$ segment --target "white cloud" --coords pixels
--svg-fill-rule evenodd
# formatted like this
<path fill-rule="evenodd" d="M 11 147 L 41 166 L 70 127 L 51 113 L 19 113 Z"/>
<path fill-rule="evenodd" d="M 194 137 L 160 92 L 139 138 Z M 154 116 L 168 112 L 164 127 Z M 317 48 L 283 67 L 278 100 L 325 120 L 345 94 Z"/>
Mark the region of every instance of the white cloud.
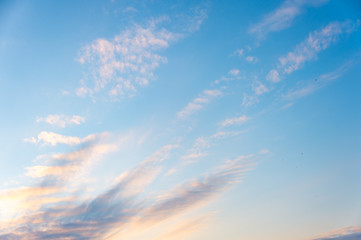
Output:
<path fill-rule="evenodd" d="M 217 90 L 205 90 L 200 96 L 196 98 L 191 102 L 186 105 L 187 106 L 177 113 L 178 117 L 183 118 L 188 117 L 188 116 L 193 114 L 204 107 L 205 104 L 210 102 L 213 98 L 221 95 L 222 93 L 221 91 L 216 89 Z"/>
<path fill-rule="evenodd" d="M 343 22 L 333 22 L 329 24 L 325 27 L 320 30 L 315 31 L 309 34 L 308 38 L 301 43 L 297 45 L 295 49 L 287 54 L 286 56 L 279 58 L 280 66 L 285 73 L 291 73 L 301 68 L 305 62 L 316 58 L 318 53 L 328 48 L 330 45 L 338 40 L 338 36 L 345 33 L 350 33 L 356 29 L 361 23 L 360 19 L 355 22 L 348 20 Z"/>
<path fill-rule="evenodd" d="M 246 59 L 247 62 L 254 63 L 258 62 L 258 58 L 254 56 L 247 56 Z"/>
<path fill-rule="evenodd" d="M 159 52 L 169 47 L 170 43 L 194 31 L 198 30 L 203 22 L 207 17 L 207 9 L 203 6 L 198 6 L 191 9 L 190 13 L 181 15 L 182 19 L 177 23 L 172 25 L 173 29 L 175 25 L 179 33 L 169 31 L 161 26 L 166 22 L 170 22 L 170 17 L 164 16 L 151 20 L 144 26 L 137 25 L 124 31 L 110 39 L 100 38 L 81 48 L 79 52 L 78 62 L 84 65 L 87 71 L 86 78 L 81 82 L 81 86 L 77 89 L 76 94 L 82 97 L 89 95 L 93 97 L 97 94 L 105 92 L 110 96 L 132 95 L 140 88 L 148 85 L 150 81 L 155 79 L 155 69 L 161 65 L 167 63 L 167 58 Z"/>
<path fill-rule="evenodd" d="M 259 101 L 257 97 L 255 96 L 250 95 L 246 94 L 243 95 L 242 106 L 248 107 L 258 102 Z"/>
<path fill-rule="evenodd" d="M 251 26 L 248 33 L 254 34 L 259 38 L 264 38 L 268 33 L 280 31 L 287 28 L 291 25 L 294 18 L 299 15 L 303 12 L 305 7 L 310 6 L 315 6 L 313 7 L 319 6 L 328 1 L 329 0 L 286 0 L 281 6 L 272 12 L 266 15 L 260 22 L 256 24 Z"/>
<path fill-rule="evenodd" d="M 240 71 L 239 69 L 233 69 L 229 71 L 229 74 L 234 75 L 232 76 L 236 76 L 239 75 Z"/>
<path fill-rule="evenodd" d="M 85 87 L 81 87 L 76 90 L 76 95 L 80 97 L 84 97 L 89 94 L 90 95 L 91 95 L 93 91 L 90 89 Z"/>
<path fill-rule="evenodd" d="M 220 124 L 223 126 L 227 126 L 237 124 L 241 124 L 249 120 L 250 118 L 245 115 L 242 115 L 242 116 L 235 118 L 230 118 L 225 120 Z"/>
<path fill-rule="evenodd" d="M 67 96 L 65 95 L 70 95 L 70 92 L 65 90 L 62 90 L 61 93 L 62 95 Z"/>
<path fill-rule="evenodd" d="M 271 69 L 266 78 L 267 80 L 272 82 L 275 83 L 279 82 L 280 81 L 280 77 L 278 71 L 274 69 Z"/>
<path fill-rule="evenodd" d="M 196 31 L 199 30 L 199 29 L 201 25 L 207 18 L 208 17 L 207 12 L 207 7 L 205 6 L 198 6 L 194 8 L 193 8 L 190 16 L 183 16 L 183 18 L 185 17 L 188 21 L 187 28 L 186 30 L 190 32 Z"/>
<path fill-rule="evenodd" d="M 205 95 L 211 97 L 215 97 L 221 95 L 222 93 L 221 91 L 216 89 L 217 90 L 205 90 L 204 93 Z"/>
<path fill-rule="evenodd" d="M 252 84 L 252 87 L 254 91 L 256 94 L 257 95 L 261 95 L 267 92 L 269 92 L 268 88 L 260 82 L 258 81 L 256 81 L 256 82 Z"/>
<path fill-rule="evenodd" d="M 95 136 L 96 135 L 90 135 L 82 139 L 77 137 L 67 136 L 66 136 L 52 132 L 49 132 L 43 131 L 38 134 L 37 138 L 32 137 L 31 139 L 24 139 L 24 141 L 34 143 L 38 143 L 42 142 L 45 145 L 49 145 L 56 146 L 57 144 L 76 145 L 92 140 L 94 140 Z"/>
<path fill-rule="evenodd" d="M 45 122 L 51 125 L 59 126 L 60 127 L 64 128 L 68 125 L 72 125 L 73 124 L 78 125 L 85 122 L 85 118 L 80 116 L 74 115 L 70 117 L 71 116 L 66 116 L 62 114 L 60 115 L 52 114 L 45 117 L 38 117 L 36 120 L 37 123 L 41 122 Z"/>
<path fill-rule="evenodd" d="M 249 130 L 243 130 L 241 131 L 219 131 L 212 135 L 211 138 L 216 139 L 222 139 L 230 137 L 237 136 L 244 133 L 248 131 Z"/>
<path fill-rule="evenodd" d="M 294 104 L 295 103 L 291 102 L 289 103 L 288 103 L 281 108 L 280 110 L 284 110 L 289 108 L 293 106 Z"/>
<path fill-rule="evenodd" d="M 344 64 L 340 67 L 334 71 L 324 74 L 323 74 L 316 78 L 310 81 L 308 81 L 306 85 L 299 88 L 295 90 L 291 90 L 283 97 L 288 100 L 292 100 L 306 96 L 316 91 L 321 88 L 325 87 L 333 81 L 337 79 L 350 69 L 353 64 L 352 62 L 346 62 L 348 63 Z"/>
<path fill-rule="evenodd" d="M 263 155 L 264 154 L 268 154 L 269 152 L 269 150 L 267 149 L 263 149 L 259 151 L 259 154 Z"/>
<path fill-rule="evenodd" d="M 244 52 L 244 51 L 243 47 L 242 49 L 237 49 L 233 54 L 233 55 L 242 56 L 243 56 Z"/>
<path fill-rule="evenodd" d="M 130 12 L 135 13 L 139 11 L 135 8 L 131 6 L 126 7 L 123 11 L 125 13 Z"/>
<path fill-rule="evenodd" d="M 129 92 L 133 92 L 139 87 L 148 85 L 149 81 L 154 78 L 154 71 L 159 65 L 167 62 L 167 58 L 158 54 L 157 52 L 168 47 L 170 42 L 176 39 L 175 35 L 163 28 L 158 27 L 159 22 L 163 21 L 163 19 L 158 19 L 149 23 L 147 27 L 137 26 L 131 29 L 124 31 L 112 39 L 97 39 L 92 43 L 83 47 L 80 51 L 80 55 L 78 61 L 82 64 L 87 64 L 89 70 L 92 74 L 91 78 L 94 82 L 93 87 L 83 86 L 77 90 L 77 95 L 82 96 L 97 92 L 105 88 L 110 95 L 121 95 Z"/>

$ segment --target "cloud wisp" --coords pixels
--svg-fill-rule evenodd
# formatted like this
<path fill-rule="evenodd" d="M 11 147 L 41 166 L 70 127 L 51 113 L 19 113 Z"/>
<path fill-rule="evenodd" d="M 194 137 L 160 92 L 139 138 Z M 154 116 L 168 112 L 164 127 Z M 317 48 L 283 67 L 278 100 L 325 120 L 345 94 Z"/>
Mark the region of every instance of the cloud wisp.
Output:
<path fill-rule="evenodd" d="M 250 118 L 245 115 L 243 115 L 239 117 L 225 119 L 221 124 L 223 127 L 237 124 L 242 124 L 249 120 Z"/>
<path fill-rule="evenodd" d="M 0 209 L 8 209 L 0 212 L 0 234 L 4 231 L 5 226 L 12 226 L 16 221 L 23 222 L 28 222 L 27 217 L 40 212 L 42 208 L 56 204 L 65 204 L 74 201 L 75 197 L 69 194 L 73 188 L 67 184 L 79 174 L 88 166 L 90 166 L 100 159 L 106 154 L 115 149 L 115 146 L 106 142 L 107 133 L 95 135 L 93 139 L 76 150 L 66 153 L 43 156 L 45 163 L 32 166 L 26 168 L 27 171 L 25 175 L 31 178 L 36 182 L 34 186 L 23 186 L 18 188 L 5 190 L 0 193 Z M 13 229 L 8 227 L 7 231 Z M 14 219 L 10 223 L 9 220 Z"/>
<path fill-rule="evenodd" d="M 324 74 L 321 75 L 313 80 L 309 81 L 308 81 L 306 85 L 294 90 L 290 90 L 284 97 L 285 99 L 290 100 L 294 100 L 308 95 L 328 85 L 334 81 L 339 78 L 353 66 L 353 62 L 346 62 L 348 63 L 344 64 L 340 67 L 334 71 Z"/>
<path fill-rule="evenodd" d="M 280 68 L 283 72 L 289 74 L 299 69 L 303 66 L 305 62 L 315 59 L 317 56 L 317 54 L 326 49 L 333 43 L 337 41 L 340 35 L 345 34 L 349 34 L 357 29 L 361 24 L 361 20 L 354 22 L 347 20 L 343 22 L 334 22 L 330 23 L 326 26 L 320 30 L 317 30 L 309 34 L 308 38 L 307 38 L 301 43 L 296 46 L 294 50 L 290 52 L 285 56 L 279 58 Z"/>
<path fill-rule="evenodd" d="M 361 226 L 350 226 L 352 227 L 347 227 L 334 230 L 328 233 L 323 234 L 313 239 L 314 240 L 356 240 L 361 239 Z"/>
<path fill-rule="evenodd" d="M 213 90 L 205 90 L 196 98 L 185 106 L 182 110 L 177 113 L 178 117 L 183 119 L 195 113 L 200 110 L 214 98 L 219 96 L 223 94 L 222 93 L 220 90 L 215 89 Z"/>
<path fill-rule="evenodd" d="M 159 54 L 159 51 L 168 47 L 171 41 L 175 40 L 176 36 L 165 29 L 158 26 L 160 21 L 151 21 L 146 27 L 136 26 L 131 29 L 126 30 L 109 40 L 101 38 L 96 40 L 92 43 L 83 47 L 80 52 L 79 63 L 87 65 L 91 74 L 90 78 L 94 80 L 93 87 L 89 87 L 85 84 L 76 91 L 78 96 L 92 95 L 101 90 L 106 90 L 110 96 L 122 95 L 129 92 L 134 92 L 139 87 L 148 85 L 149 81 L 154 78 L 154 70 L 161 64 L 167 62 L 167 58 Z"/>
<path fill-rule="evenodd" d="M 241 157 L 228 161 L 214 170 L 199 177 L 187 181 L 164 192 L 154 195 L 145 196 L 145 189 L 158 177 L 162 167 L 162 162 L 169 158 L 171 151 L 178 145 L 167 145 L 161 148 L 134 168 L 120 175 L 113 186 L 94 197 L 74 195 L 78 190 L 67 187 L 85 166 L 95 161 L 110 151 L 115 149 L 113 145 L 102 143 L 99 135 L 97 139 L 76 151 L 64 154 L 52 155 L 49 165 L 29 167 L 26 175 L 39 181 L 35 187 L 25 187 L 4 191 L 0 195 L 0 205 L 6 204 L 10 201 L 15 201 L 16 206 L 22 206 L 5 216 L 3 212 L 1 216 L 0 239 L 47 239 L 52 238 L 75 239 L 97 239 L 101 238 L 114 239 L 137 233 L 158 224 L 162 224 L 165 220 L 172 219 L 184 213 L 208 203 L 212 199 L 232 185 L 241 181 L 244 177 L 254 166 L 251 160 Z"/>
<path fill-rule="evenodd" d="M 43 122 L 47 123 L 51 125 L 57 126 L 63 128 L 64 128 L 68 125 L 79 125 L 85 122 L 85 118 L 77 115 L 69 116 L 67 116 L 63 114 L 59 115 L 55 114 L 51 114 L 45 117 L 38 117 L 36 120 L 37 123 Z"/>
<path fill-rule="evenodd" d="M 258 39 L 265 38 L 269 33 L 276 32 L 283 30 L 291 26 L 294 19 L 295 18 L 303 13 L 307 7 L 317 7 L 329 1 L 327 0 L 287 0 L 281 4 L 281 6 L 265 16 L 263 18 L 261 21 L 253 25 L 249 29 L 249 33 L 256 35 Z"/>
<path fill-rule="evenodd" d="M 178 19 L 172 19 L 167 16 L 152 19 L 143 25 L 135 25 L 124 30 L 119 34 L 110 39 L 100 38 L 82 47 L 79 52 L 77 60 L 81 64 L 86 67 L 86 73 L 84 77 L 81 81 L 81 86 L 76 90 L 76 94 L 81 97 L 89 96 L 93 97 L 104 92 L 110 97 L 133 96 L 139 88 L 147 86 L 151 81 L 156 79 L 155 74 L 155 70 L 160 66 L 168 61 L 162 52 L 170 46 L 170 44 L 199 29 L 202 24 L 207 17 L 207 8 L 203 6 L 195 6 L 188 15 L 184 15 L 182 21 Z M 173 27 L 165 28 L 164 26 L 173 20 L 177 22 L 172 24 Z"/>
<path fill-rule="evenodd" d="M 42 143 L 42 145 L 47 145 L 56 146 L 57 144 L 76 145 L 84 143 L 95 139 L 95 135 L 93 134 L 83 138 L 76 137 L 70 136 L 66 136 L 52 132 L 49 132 L 43 131 L 38 134 L 37 138 L 33 137 L 29 139 L 30 138 L 25 138 L 24 141 L 34 143 Z"/>

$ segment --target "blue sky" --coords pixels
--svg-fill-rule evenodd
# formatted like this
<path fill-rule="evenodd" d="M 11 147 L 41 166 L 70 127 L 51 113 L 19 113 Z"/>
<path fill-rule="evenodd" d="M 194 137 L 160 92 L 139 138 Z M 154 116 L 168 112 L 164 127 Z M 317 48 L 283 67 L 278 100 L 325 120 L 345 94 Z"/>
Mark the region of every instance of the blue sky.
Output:
<path fill-rule="evenodd" d="M 361 4 L 356 0 L 216 1 L 84 1 L 6 1 L 0 1 L 0 123 L 2 135 L 0 142 L 0 239 L 211 239 L 280 239 L 359 239 L 361 232 L 361 196 L 360 192 L 361 146 L 361 71 Z"/>

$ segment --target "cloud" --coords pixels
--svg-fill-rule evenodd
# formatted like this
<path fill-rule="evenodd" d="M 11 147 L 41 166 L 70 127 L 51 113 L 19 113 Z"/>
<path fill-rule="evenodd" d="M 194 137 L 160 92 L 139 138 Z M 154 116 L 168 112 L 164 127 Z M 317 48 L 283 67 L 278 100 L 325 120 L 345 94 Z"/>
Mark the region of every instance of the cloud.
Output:
<path fill-rule="evenodd" d="M 148 85 L 149 81 L 154 78 L 154 70 L 162 64 L 167 62 L 167 58 L 157 53 L 161 50 L 169 47 L 170 42 L 174 41 L 176 38 L 175 34 L 170 32 L 165 29 L 158 26 L 161 22 L 166 20 L 166 18 L 161 18 L 150 22 L 146 27 L 136 26 L 122 32 L 111 39 L 99 38 L 92 43 L 83 47 L 80 51 L 78 61 L 87 66 L 91 74 L 91 78 L 94 82 L 92 87 L 89 87 L 85 84 L 76 91 L 79 96 L 84 96 L 88 94 L 93 94 L 102 90 L 106 90 L 108 94 L 116 96 L 135 91 L 138 87 L 142 87 Z"/>
<path fill-rule="evenodd" d="M 207 8 L 203 6 L 197 6 L 191 9 L 190 13 L 183 14 L 181 20 L 178 19 L 176 23 L 172 23 L 171 28 L 177 28 L 179 32 L 169 30 L 164 27 L 165 23 L 171 22 L 171 18 L 167 16 L 152 19 L 143 25 L 136 25 L 128 28 L 112 38 L 99 38 L 91 43 L 84 46 L 79 50 L 78 62 L 84 66 L 86 70 L 86 74 L 81 81 L 81 86 L 76 90 L 76 94 L 81 97 L 89 96 L 93 97 L 104 92 L 109 96 L 116 97 L 128 95 L 132 97 L 139 88 L 147 86 L 150 82 L 156 78 L 154 73 L 157 68 L 163 64 L 167 63 L 167 59 L 161 52 L 168 48 L 172 42 L 184 37 L 190 33 L 199 29 L 204 20 L 207 18 Z M 179 25 L 183 20 L 183 25 Z"/>
<path fill-rule="evenodd" d="M 257 97 L 258 96 L 247 95 L 249 94 L 245 94 L 243 95 L 242 106 L 248 107 L 251 106 L 259 101 Z"/>
<path fill-rule="evenodd" d="M 216 169 L 197 178 L 192 179 L 170 189 L 151 196 L 146 194 L 145 188 L 154 181 L 159 174 L 163 161 L 168 158 L 171 150 L 177 147 L 176 145 L 165 145 L 134 168 L 121 174 L 114 185 L 94 197 L 67 197 L 69 193 L 66 183 L 74 179 L 75 173 L 67 168 L 63 168 L 63 173 L 51 171 L 46 174 L 41 174 L 36 176 L 40 181 L 39 187 L 31 187 L 3 192 L 0 196 L 0 205 L 2 200 L 13 201 L 15 197 L 25 204 L 29 204 L 22 211 L 21 217 L 13 217 L 11 221 L 2 221 L 0 227 L 0 239 L 49 239 L 53 238 L 64 239 L 113 239 L 126 238 L 130 234 L 138 234 L 144 230 L 156 225 L 162 224 L 183 214 L 206 204 L 235 183 L 239 183 L 254 166 L 251 160 L 252 155 L 243 156 L 227 161 Z M 83 168 L 82 163 L 87 162 L 89 158 L 99 158 L 98 154 L 103 155 L 108 150 L 101 146 L 105 143 L 93 143 L 76 151 L 54 157 L 51 166 L 63 167 L 73 163 L 79 167 L 78 172 Z M 189 232 L 189 228 L 182 230 L 181 226 L 188 226 L 184 224 L 166 234 L 177 238 Z"/>
<path fill-rule="evenodd" d="M 258 62 L 258 58 L 254 56 L 247 56 L 246 59 L 247 62 L 254 63 Z"/>
<path fill-rule="evenodd" d="M 56 146 L 57 144 L 76 145 L 87 142 L 91 140 L 94 140 L 95 136 L 96 135 L 90 135 L 82 139 L 78 137 L 66 136 L 52 132 L 49 132 L 43 131 L 38 134 L 37 139 L 33 137 L 30 139 L 27 138 L 23 141 L 34 143 L 38 143 L 42 142 L 44 144 L 42 145 L 47 145 Z"/>
<path fill-rule="evenodd" d="M 284 72 L 289 74 L 301 68 L 305 62 L 316 58 L 318 53 L 328 48 L 332 43 L 336 42 L 341 34 L 348 34 L 354 31 L 358 28 L 361 23 L 360 19 L 354 22 L 347 20 L 343 22 L 333 22 L 329 24 L 320 30 L 315 31 L 309 34 L 308 38 L 301 43 L 296 46 L 294 50 L 290 52 L 285 56 L 279 58 L 280 67 Z"/>
<path fill-rule="evenodd" d="M 174 240 L 181 239 L 185 239 L 195 232 L 202 230 L 204 230 L 209 224 L 210 219 L 211 220 L 212 216 L 210 215 L 206 215 L 204 216 L 198 217 L 194 219 L 175 224 L 176 227 L 169 232 L 161 236 L 154 239 L 155 240 L 166 240 L 170 239 Z"/>
<path fill-rule="evenodd" d="M 239 56 L 243 56 L 244 51 L 243 47 L 242 49 L 238 49 L 233 53 Z"/>
<path fill-rule="evenodd" d="M 240 71 L 239 69 L 233 69 L 229 71 L 229 74 L 234 75 L 232 76 L 236 76 L 239 75 Z"/>
<path fill-rule="evenodd" d="M 125 13 L 129 12 L 133 13 L 137 13 L 139 11 L 137 9 L 131 6 L 126 7 L 123 11 Z"/>
<path fill-rule="evenodd" d="M 191 102 L 186 105 L 182 110 L 177 113 L 178 117 L 183 118 L 185 118 L 191 115 L 200 110 L 208 103 L 214 98 L 221 95 L 223 93 L 219 90 L 215 89 L 216 90 L 206 90 L 202 92 L 199 96 Z"/>
<path fill-rule="evenodd" d="M 269 150 L 267 149 L 263 149 L 259 151 L 259 154 L 268 154 L 269 152 Z"/>
<path fill-rule="evenodd" d="M 212 146 L 216 145 L 219 140 L 225 139 L 229 137 L 233 137 L 247 132 L 247 130 L 243 130 L 241 131 L 218 131 L 210 136 L 206 136 L 198 137 L 192 147 L 187 150 L 185 154 L 180 157 L 181 162 L 174 167 L 168 170 L 165 176 L 169 176 L 179 171 L 183 168 L 188 165 L 193 164 L 201 160 L 207 158 L 208 154 L 207 150 L 211 148 Z M 232 124 L 241 124 L 241 121 L 246 121 L 245 118 L 249 119 L 248 117 L 242 116 L 241 117 L 232 119 L 228 119 L 223 122 L 224 123 L 227 121 L 232 122 Z"/>
<path fill-rule="evenodd" d="M 227 126 L 237 124 L 241 124 L 249 120 L 250 118 L 245 115 L 243 115 L 237 118 L 230 118 L 225 120 L 220 124 L 223 126 Z"/>
<path fill-rule="evenodd" d="M 272 71 L 271 69 L 266 78 L 266 79 L 271 82 L 276 83 L 280 81 L 280 77 L 278 71 L 276 69 L 272 69 Z"/>
<path fill-rule="evenodd" d="M 37 165 L 25 168 L 27 171 L 25 175 L 36 180 L 35 186 L 24 186 L 13 189 L 4 190 L 0 192 L 0 209 L 5 209 L 7 205 L 7 211 L 0 211 L 0 222 L 0 226 L 5 228 L 7 225 L 7 230 L 15 234 L 16 232 L 10 225 L 16 223 L 18 227 L 24 224 L 30 224 L 42 215 L 40 209 L 44 209 L 59 204 L 59 208 L 64 204 L 75 203 L 77 198 L 68 194 L 74 191 L 72 185 L 80 184 L 79 179 L 86 167 L 89 167 L 108 153 L 115 150 L 116 146 L 112 144 L 107 143 L 108 133 L 96 134 L 87 144 L 74 151 L 66 153 L 43 156 L 46 160 L 43 165 Z M 36 237 L 31 237 L 30 231 L 25 236 L 30 236 L 26 239 L 36 239 Z M 1 223 L 1 222 L 7 219 L 14 219 L 9 223 Z M 3 233 L 1 227 L 0 228 L 0 233 Z M 71 180 L 75 182 L 68 184 Z M 10 239 L 17 239 L 16 236 Z"/>
<path fill-rule="evenodd" d="M 356 240 L 361 239 L 361 226 L 350 226 L 352 227 L 348 227 L 337 229 L 325 234 L 323 234 L 313 239 L 316 240 L 332 240 L 330 239 L 337 240 Z"/>
<path fill-rule="evenodd" d="M 207 156 L 208 155 L 206 151 L 205 150 L 211 147 L 210 139 L 205 137 L 198 137 L 193 145 L 190 149 L 188 149 L 184 155 L 180 157 L 181 162 L 177 166 L 172 168 L 167 171 L 166 176 L 172 175 L 173 174 L 178 171 L 183 167 L 187 165 L 192 164 Z"/>
<path fill-rule="evenodd" d="M 253 89 L 256 94 L 257 95 L 261 95 L 265 93 L 269 92 L 268 88 L 260 82 L 258 81 L 257 81 L 253 83 L 252 86 Z"/>
<path fill-rule="evenodd" d="M 190 16 L 188 15 L 182 17 L 183 19 L 187 19 L 186 29 L 185 30 L 189 32 L 197 31 L 205 20 L 208 18 L 207 12 L 207 8 L 208 7 L 199 5 L 191 9 L 191 14 Z"/>
<path fill-rule="evenodd" d="M 243 130 L 241 131 L 219 131 L 212 135 L 211 138 L 218 139 L 223 139 L 228 137 L 237 136 L 246 132 L 247 132 L 247 130 Z"/>
<path fill-rule="evenodd" d="M 64 128 L 68 125 L 79 125 L 85 122 L 85 118 L 77 115 L 70 116 L 66 116 L 62 114 L 61 115 L 51 114 L 45 117 L 38 117 L 36 120 L 37 123 L 41 122 L 45 122 L 51 125 L 54 125 L 59 127 Z"/>
<path fill-rule="evenodd" d="M 321 75 L 312 80 L 307 82 L 306 85 L 299 88 L 295 90 L 291 90 L 283 97 L 288 100 L 292 100 L 306 96 L 326 86 L 332 82 L 340 77 L 352 67 L 353 63 L 354 62 L 347 62 L 334 71 L 324 74 Z"/>
<path fill-rule="evenodd" d="M 260 39 L 265 38 L 269 33 L 276 32 L 283 30 L 291 26 L 293 19 L 304 12 L 305 8 L 310 6 L 315 7 L 319 6 L 329 1 L 327 0 L 287 0 L 281 4 L 281 6 L 265 16 L 263 18 L 258 24 L 252 25 L 249 29 L 249 33 L 256 35 Z"/>

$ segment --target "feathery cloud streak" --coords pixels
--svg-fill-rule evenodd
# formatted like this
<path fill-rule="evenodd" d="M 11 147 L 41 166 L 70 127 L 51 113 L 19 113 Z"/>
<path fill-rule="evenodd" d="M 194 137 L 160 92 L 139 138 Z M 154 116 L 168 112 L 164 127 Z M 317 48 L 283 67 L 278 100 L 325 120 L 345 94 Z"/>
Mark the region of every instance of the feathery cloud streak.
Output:
<path fill-rule="evenodd" d="M 281 6 L 272 12 L 266 15 L 258 24 L 252 25 L 249 29 L 249 33 L 254 34 L 260 39 L 266 37 L 269 33 L 273 32 L 277 32 L 287 28 L 291 26 L 293 19 L 304 12 L 305 8 L 309 6 L 316 7 L 328 2 L 328 0 L 286 0 Z"/>
<path fill-rule="evenodd" d="M 356 240 L 361 239 L 361 226 L 350 226 L 352 227 L 348 227 L 337 229 L 325 234 L 323 234 L 316 238 L 313 239 L 315 240 L 332 240 L 330 239 L 337 240 Z"/>
<path fill-rule="evenodd" d="M 340 67 L 334 71 L 324 74 L 321 75 L 315 79 L 310 81 L 304 86 L 295 90 L 291 90 L 283 97 L 288 100 L 292 100 L 306 96 L 318 90 L 319 89 L 324 87 L 340 77 L 351 68 L 353 64 L 352 62 L 348 62 Z"/>
<path fill-rule="evenodd" d="M 95 139 L 95 135 L 90 135 L 84 138 L 75 137 L 71 136 L 66 136 L 52 132 L 49 132 L 43 131 L 38 134 L 37 138 L 32 137 L 31 139 L 25 138 L 24 141 L 34 143 L 38 143 L 42 142 L 44 146 L 45 145 L 48 145 L 55 146 L 60 143 L 61 144 L 72 145 L 76 145 L 93 140 Z"/>
<path fill-rule="evenodd" d="M 318 53 L 328 48 L 332 43 L 336 42 L 341 34 L 349 34 L 354 31 L 360 26 L 361 22 L 360 19 L 354 22 L 347 20 L 343 22 L 333 22 L 329 24 L 325 27 L 320 30 L 315 31 L 309 34 L 308 38 L 298 45 L 296 47 L 293 51 L 289 52 L 285 57 L 279 57 L 280 67 L 284 72 L 289 74 L 301 68 L 305 62 L 316 58 Z"/>
<path fill-rule="evenodd" d="M 178 117 L 183 118 L 185 118 L 191 115 L 200 110 L 214 98 L 221 95 L 222 93 L 221 91 L 216 89 L 217 90 L 206 90 L 195 99 L 191 102 L 186 105 L 186 107 L 177 113 Z"/>
<path fill-rule="evenodd" d="M 223 126 L 227 126 L 237 124 L 241 124 L 249 120 L 250 118 L 245 115 L 243 115 L 237 118 L 232 118 L 226 119 L 220 124 Z"/>
<path fill-rule="evenodd" d="M 9 221 L 3 221 L 0 228 L 0 239 L 21 239 L 25 237 L 29 239 L 47 239 L 52 238 L 75 239 L 97 239 L 105 237 L 112 238 L 125 236 L 130 231 L 136 232 L 140 229 L 146 229 L 167 219 L 173 218 L 184 212 L 206 203 L 228 187 L 242 179 L 247 172 L 253 168 L 252 162 L 245 162 L 243 157 L 228 161 L 217 169 L 201 177 L 191 180 L 160 194 L 165 197 L 151 202 L 152 197 L 141 198 L 145 188 L 159 175 L 161 164 L 169 155 L 170 151 L 177 146 L 171 145 L 165 146 L 131 170 L 124 173 L 119 177 L 116 184 L 108 190 L 92 199 L 83 201 L 67 195 L 66 185 L 82 167 L 82 163 L 90 157 L 94 159 L 94 154 L 100 153 L 104 154 L 108 149 L 101 148 L 105 151 L 98 151 L 99 145 L 93 145 L 90 149 L 86 147 L 75 152 L 61 155 L 53 158 L 63 163 L 56 165 L 59 170 L 42 168 L 40 172 L 37 166 L 29 169 L 28 176 L 39 178 L 40 184 L 36 187 L 30 187 L 4 192 L 0 195 L 0 199 L 4 203 L 15 198 L 27 204 L 22 210 L 22 217 Z M 76 170 L 70 170 L 65 166 L 72 166 L 80 168 Z M 88 149 L 94 151 L 87 156 Z M 54 205 L 54 201 L 62 203 Z M 64 195 L 68 198 L 59 198 Z"/>
<path fill-rule="evenodd" d="M 36 120 L 37 123 L 41 122 L 45 122 L 51 125 L 54 125 L 59 127 L 64 128 L 68 125 L 79 125 L 85 122 L 85 118 L 80 116 L 74 115 L 70 117 L 71 116 L 66 116 L 63 114 L 59 115 L 53 114 L 51 114 L 45 117 L 38 117 Z"/>

